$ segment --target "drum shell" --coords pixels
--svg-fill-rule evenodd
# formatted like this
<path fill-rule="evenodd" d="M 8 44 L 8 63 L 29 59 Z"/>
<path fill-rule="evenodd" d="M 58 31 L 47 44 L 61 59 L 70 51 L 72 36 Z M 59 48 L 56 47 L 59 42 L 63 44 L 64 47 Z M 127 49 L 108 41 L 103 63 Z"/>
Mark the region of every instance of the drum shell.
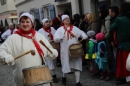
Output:
<path fill-rule="evenodd" d="M 28 86 L 33 86 L 46 83 L 50 83 L 54 81 L 52 81 L 52 76 L 51 76 L 49 68 L 45 65 L 41 65 L 43 66 L 37 66 L 23 69 L 22 71 L 24 76 L 25 84 L 23 85 Z"/>
<path fill-rule="evenodd" d="M 81 44 L 72 44 L 71 46 L 70 44 L 69 51 L 69 57 L 71 58 L 75 58 L 80 57 L 85 54 L 84 53 L 84 52 Z M 80 46 L 80 47 L 73 49 L 70 48 L 74 46 Z"/>
<path fill-rule="evenodd" d="M 60 46 L 59 43 L 51 42 L 50 43 L 54 49 L 59 50 L 60 50 Z"/>

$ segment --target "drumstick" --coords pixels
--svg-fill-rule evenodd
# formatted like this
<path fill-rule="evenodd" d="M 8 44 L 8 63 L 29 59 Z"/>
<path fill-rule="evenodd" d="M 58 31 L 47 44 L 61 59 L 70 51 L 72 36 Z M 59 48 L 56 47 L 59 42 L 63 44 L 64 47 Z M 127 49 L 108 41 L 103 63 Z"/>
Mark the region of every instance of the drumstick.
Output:
<path fill-rule="evenodd" d="M 41 39 L 39 42 L 51 53 L 53 52 L 45 45 L 45 44 Z"/>
<path fill-rule="evenodd" d="M 45 57 L 42 55 L 44 63 L 46 64 L 44 65 L 47 65 Z"/>
<path fill-rule="evenodd" d="M 83 39 L 79 41 L 78 44 L 84 40 L 85 39 Z"/>
<path fill-rule="evenodd" d="M 13 59 L 15 60 L 27 54 L 31 53 L 33 56 L 35 52 L 34 50 L 30 50 L 26 52 L 25 53 L 18 56 Z M 5 62 L 2 64 L 5 65 L 7 63 Z"/>

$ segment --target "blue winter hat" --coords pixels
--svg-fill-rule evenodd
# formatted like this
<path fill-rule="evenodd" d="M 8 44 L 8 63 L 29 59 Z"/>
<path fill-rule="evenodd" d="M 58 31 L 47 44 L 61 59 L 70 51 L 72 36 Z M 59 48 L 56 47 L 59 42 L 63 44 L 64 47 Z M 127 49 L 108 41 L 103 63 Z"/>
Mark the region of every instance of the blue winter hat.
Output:
<path fill-rule="evenodd" d="M 99 7 L 100 10 L 105 10 L 106 8 L 107 7 L 103 4 L 99 5 Z"/>

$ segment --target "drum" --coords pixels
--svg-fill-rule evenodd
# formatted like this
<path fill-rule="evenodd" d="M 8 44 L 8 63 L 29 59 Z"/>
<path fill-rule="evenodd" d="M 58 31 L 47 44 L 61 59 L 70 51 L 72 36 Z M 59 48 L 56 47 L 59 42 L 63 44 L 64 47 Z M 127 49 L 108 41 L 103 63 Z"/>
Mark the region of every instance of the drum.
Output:
<path fill-rule="evenodd" d="M 53 84 L 52 77 L 50 73 L 50 72 L 49 68 L 45 65 L 41 65 L 43 66 L 38 66 L 34 67 L 26 68 L 22 70 L 25 82 L 24 86 L 44 86 L 44 83 L 45 84 L 49 84 L 50 85 L 45 85 L 45 86 L 54 86 Z"/>
<path fill-rule="evenodd" d="M 72 58 L 80 57 L 85 54 L 84 53 L 84 52 L 81 44 L 73 44 L 69 46 L 69 57 Z"/>
<path fill-rule="evenodd" d="M 60 50 L 60 46 L 59 43 L 51 42 L 50 43 L 54 49 L 59 50 Z"/>

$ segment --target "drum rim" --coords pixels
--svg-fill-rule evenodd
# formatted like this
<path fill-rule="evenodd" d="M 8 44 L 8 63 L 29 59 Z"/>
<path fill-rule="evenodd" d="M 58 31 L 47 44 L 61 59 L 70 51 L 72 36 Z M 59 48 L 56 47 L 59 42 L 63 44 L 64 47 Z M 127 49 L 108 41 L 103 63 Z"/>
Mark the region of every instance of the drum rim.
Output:
<path fill-rule="evenodd" d="M 81 45 L 81 47 L 76 49 L 79 49 L 83 46 L 80 44 L 73 44 L 69 46 L 70 51 L 71 50 L 76 50 L 74 49 L 70 49 L 71 46 L 76 45 Z"/>
<path fill-rule="evenodd" d="M 36 68 L 47 67 L 47 65 L 42 65 L 38 66 L 35 66 L 23 69 L 22 71 L 24 71 Z"/>
<path fill-rule="evenodd" d="M 28 84 L 24 83 L 25 86 L 33 86 L 42 84 L 54 82 L 51 80 L 47 80 L 45 81 L 39 82 L 31 84 Z"/>

